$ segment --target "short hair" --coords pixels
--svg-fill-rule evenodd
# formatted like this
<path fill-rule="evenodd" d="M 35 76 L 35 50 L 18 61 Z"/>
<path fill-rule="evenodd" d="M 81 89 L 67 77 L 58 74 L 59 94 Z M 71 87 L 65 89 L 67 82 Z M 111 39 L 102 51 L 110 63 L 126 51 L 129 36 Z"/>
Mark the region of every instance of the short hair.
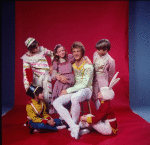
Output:
<path fill-rule="evenodd" d="M 28 48 L 28 50 L 32 50 L 36 48 L 38 43 L 39 46 L 39 44 L 37 40 L 34 40 Z"/>
<path fill-rule="evenodd" d="M 80 42 L 77 41 L 73 43 L 71 47 L 71 52 L 73 52 L 73 48 L 80 48 L 81 49 L 82 57 L 83 57 L 85 53 L 85 49 L 84 45 Z"/>
<path fill-rule="evenodd" d="M 103 49 L 101 50 L 105 50 L 109 51 L 111 47 L 110 41 L 107 39 L 103 39 L 99 40 L 95 46 L 96 49 L 100 50 Z"/>
<path fill-rule="evenodd" d="M 43 87 L 38 87 L 35 92 L 34 94 L 37 96 L 39 96 L 39 94 L 43 92 Z"/>

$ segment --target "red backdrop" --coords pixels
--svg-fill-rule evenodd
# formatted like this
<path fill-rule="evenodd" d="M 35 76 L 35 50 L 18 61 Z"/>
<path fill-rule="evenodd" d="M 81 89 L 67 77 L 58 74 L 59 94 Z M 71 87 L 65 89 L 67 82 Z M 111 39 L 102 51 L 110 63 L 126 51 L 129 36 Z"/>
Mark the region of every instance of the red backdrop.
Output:
<path fill-rule="evenodd" d="M 39 42 L 40 46 L 43 46 L 51 50 L 59 43 L 63 45 L 69 53 L 71 45 L 75 41 L 79 41 L 83 43 L 86 49 L 86 55 L 93 61 L 93 53 L 96 51 L 95 46 L 98 40 L 105 38 L 109 39 L 111 43 L 111 49 L 109 53 L 115 60 L 116 64 L 116 71 L 120 71 L 119 76 L 121 80 L 114 88 L 116 95 L 112 102 L 113 106 L 116 107 L 122 106 L 129 107 L 129 79 L 128 56 L 128 9 L 129 1 L 61 1 L 16 1 L 16 20 L 15 25 L 16 31 L 15 52 L 15 105 L 25 105 L 30 98 L 25 95 L 25 90 L 23 84 L 23 70 L 22 61 L 20 58 L 27 50 L 23 42 L 29 37 L 33 37 Z M 49 64 L 51 63 L 49 57 L 48 59 Z"/>

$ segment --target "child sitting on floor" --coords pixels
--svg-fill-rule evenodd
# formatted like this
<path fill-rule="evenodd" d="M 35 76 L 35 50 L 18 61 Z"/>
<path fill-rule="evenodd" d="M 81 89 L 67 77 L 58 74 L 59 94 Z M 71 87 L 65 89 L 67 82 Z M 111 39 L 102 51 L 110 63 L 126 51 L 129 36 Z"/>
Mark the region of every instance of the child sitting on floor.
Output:
<path fill-rule="evenodd" d="M 43 102 L 44 98 L 43 88 L 41 87 L 31 85 L 27 91 L 26 94 L 33 98 L 31 100 L 26 106 L 27 116 L 28 121 L 26 122 L 27 126 L 32 130 L 30 132 L 31 134 L 37 131 L 58 131 L 58 129 L 63 129 L 67 127 L 64 125 L 62 125 L 62 123 L 60 119 L 53 119 L 46 111 L 46 105 L 44 101 Z"/>
<path fill-rule="evenodd" d="M 112 87 L 121 79 L 119 78 L 116 79 L 116 78 L 118 74 L 118 72 L 117 72 L 110 83 L 109 87 L 102 87 L 100 88 L 100 92 L 98 94 L 98 99 L 100 100 L 101 104 L 99 108 L 96 113 L 97 114 L 91 115 L 93 114 L 84 115 L 80 117 L 80 122 L 79 124 L 81 128 L 91 127 L 95 129 L 98 132 L 104 135 L 112 135 L 116 134 L 118 130 L 117 127 L 117 123 L 115 115 L 110 104 L 110 99 L 111 101 L 114 97 L 114 90 L 113 92 Z M 90 132 L 84 129 L 80 131 L 80 135 L 82 135 Z"/>

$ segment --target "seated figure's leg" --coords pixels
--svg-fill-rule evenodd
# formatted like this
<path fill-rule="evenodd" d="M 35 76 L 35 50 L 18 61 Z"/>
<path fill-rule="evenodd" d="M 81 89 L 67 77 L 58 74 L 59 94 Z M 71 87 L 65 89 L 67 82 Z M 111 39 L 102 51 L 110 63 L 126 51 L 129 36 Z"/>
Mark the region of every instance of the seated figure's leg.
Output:
<path fill-rule="evenodd" d="M 54 119 L 55 124 L 56 122 L 55 126 L 59 126 L 63 124 L 62 123 L 60 119 Z"/>
<path fill-rule="evenodd" d="M 70 115 L 70 113 L 63 105 L 67 104 L 71 100 L 71 96 L 74 94 L 66 94 L 68 95 L 63 95 L 57 98 L 53 103 L 54 108 L 56 109 L 58 113 L 65 121 L 70 127 L 71 129 L 71 136 L 75 138 L 76 139 L 78 139 L 79 135 L 79 126 L 75 124 Z"/>
<path fill-rule="evenodd" d="M 52 126 L 47 124 L 41 123 L 37 123 L 30 121 L 29 123 L 33 129 L 35 129 L 43 131 L 56 131 L 59 130 L 55 127 L 57 126 Z"/>
<path fill-rule="evenodd" d="M 100 133 L 104 135 L 110 135 L 112 133 L 112 129 L 108 121 L 103 121 L 105 122 L 100 121 L 96 124 L 92 125 L 93 128 Z"/>
<path fill-rule="evenodd" d="M 75 124 L 72 119 L 70 115 L 70 112 L 63 106 L 68 103 L 69 103 L 71 98 L 72 94 L 66 94 L 68 95 L 63 95 L 59 97 L 55 100 L 54 99 L 53 105 L 56 110 L 58 113 L 65 121 L 71 128 L 73 128 Z"/>
<path fill-rule="evenodd" d="M 91 98 L 92 92 L 89 88 L 84 88 L 86 89 L 82 89 L 72 95 L 71 98 L 72 107 L 71 110 L 72 118 L 75 123 L 77 123 L 78 120 L 80 115 L 80 102 L 82 102 L 86 100 Z"/>

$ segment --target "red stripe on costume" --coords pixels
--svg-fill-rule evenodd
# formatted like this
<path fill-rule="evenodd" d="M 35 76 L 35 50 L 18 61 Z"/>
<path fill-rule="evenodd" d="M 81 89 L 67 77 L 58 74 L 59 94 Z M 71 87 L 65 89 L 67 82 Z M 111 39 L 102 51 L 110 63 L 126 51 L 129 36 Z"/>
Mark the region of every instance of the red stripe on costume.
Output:
<path fill-rule="evenodd" d="M 27 68 L 26 70 L 25 68 L 27 78 L 29 82 L 30 83 L 31 83 L 33 79 L 33 75 L 32 70 L 31 68 Z"/>

